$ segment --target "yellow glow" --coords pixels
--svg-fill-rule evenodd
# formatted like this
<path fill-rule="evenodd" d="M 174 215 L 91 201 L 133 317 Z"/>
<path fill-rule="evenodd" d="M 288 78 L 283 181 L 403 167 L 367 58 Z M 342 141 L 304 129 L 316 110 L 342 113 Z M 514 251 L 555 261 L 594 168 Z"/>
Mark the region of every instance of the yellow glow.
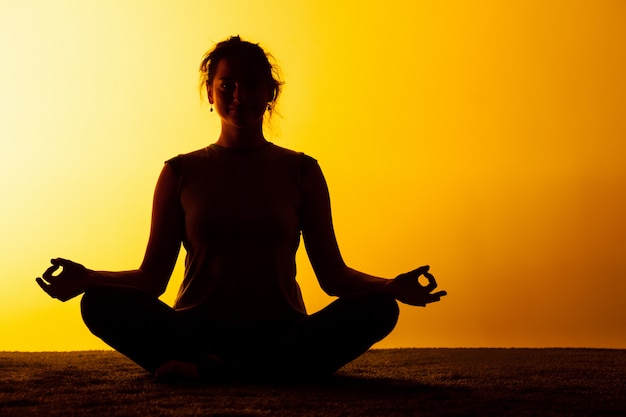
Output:
<path fill-rule="evenodd" d="M 214 2 L 1 0 L 0 5 L 0 150 L 4 160 L 0 166 L 0 266 L 0 350 L 73 350 L 105 347 L 81 323 L 77 299 L 64 304 L 48 298 L 34 283 L 52 257 L 66 257 L 96 269 L 132 269 L 141 262 L 148 232 L 153 188 L 163 160 L 208 145 L 219 134 L 219 121 L 198 98 L 196 69 L 203 53 L 215 42 L 234 34 L 259 42 L 277 56 L 287 82 L 280 109 L 285 118 L 275 121 L 272 140 L 279 145 L 303 151 L 319 159 L 330 186 L 337 233 L 344 257 L 352 267 L 388 278 L 428 262 L 450 297 L 428 309 L 403 308 L 399 326 L 380 347 L 431 346 L 571 346 L 626 347 L 624 334 L 626 278 L 626 117 L 626 4 L 622 1 L 416 1 L 356 2 L 282 0 Z M 304 253 L 299 253 L 299 277 L 310 312 L 330 301 L 317 286 Z M 183 272 L 179 265 L 164 300 L 172 301 Z"/>

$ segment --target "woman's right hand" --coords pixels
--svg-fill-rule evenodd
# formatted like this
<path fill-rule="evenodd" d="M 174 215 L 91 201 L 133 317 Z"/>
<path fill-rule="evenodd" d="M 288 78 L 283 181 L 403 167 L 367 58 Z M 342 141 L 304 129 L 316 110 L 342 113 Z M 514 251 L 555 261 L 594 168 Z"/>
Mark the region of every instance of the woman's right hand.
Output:
<path fill-rule="evenodd" d="M 62 301 L 66 301 L 84 292 L 87 286 L 89 277 L 89 270 L 82 265 L 62 258 L 51 259 L 52 266 L 48 268 L 40 278 L 36 278 L 36 281 L 43 290 L 49 295 Z M 60 268 L 62 268 L 61 274 L 56 275 L 52 275 Z"/>
<path fill-rule="evenodd" d="M 429 266 L 423 266 L 410 272 L 398 275 L 396 278 L 387 282 L 387 288 L 392 295 L 400 302 L 411 305 L 425 307 L 427 304 L 440 301 L 441 297 L 447 295 L 446 291 L 433 292 L 437 287 L 437 283 L 434 276 L 429 273 Z M 428 281 L 428 285 L 422 285 L 418 279 L 423 275 Z"/>

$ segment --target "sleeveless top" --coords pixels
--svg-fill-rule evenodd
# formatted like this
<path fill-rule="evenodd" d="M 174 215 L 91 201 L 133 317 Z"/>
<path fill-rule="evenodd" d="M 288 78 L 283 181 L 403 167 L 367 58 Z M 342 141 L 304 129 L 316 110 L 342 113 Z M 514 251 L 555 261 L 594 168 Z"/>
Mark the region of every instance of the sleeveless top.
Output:
<path fill-rule="evenodd" d="M 184 229 L 183 245 L 186 250 L 185 275 L 174 306 L 178 310 L 191 310 L 210 320 L 235 323 L 293 319 L 304 316 L 306 312 L 300 289 L 296 281 L 295 255 L 300 243 L 300 215 L 302 200 L 301 180 L 318 161 L 308 156 L 268 143 L 251 150 L 236 150 L 215 145 L 171 159 L 167 162 L 178 177 L 178 193 L 181 209 L 181 225 Z"/>

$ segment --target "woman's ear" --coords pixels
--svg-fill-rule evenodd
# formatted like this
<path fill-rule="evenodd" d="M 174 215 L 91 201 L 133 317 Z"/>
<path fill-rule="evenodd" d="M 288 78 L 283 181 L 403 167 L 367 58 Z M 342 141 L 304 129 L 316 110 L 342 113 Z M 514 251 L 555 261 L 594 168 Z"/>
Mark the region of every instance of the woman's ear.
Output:
<path fill-rule="evenodd" d="M 271 87 L 269 91 L 270 100 L 269 101 L 270 103 L 274 101 L 276 98 L 277 92 L 277 88 L 275 87 Z"/>
<path fill-rule="evenodd" d="M 270 87 L 267 92 L 267 98 L 268 96 L 267 102 L 268 106 L 271 106 L 274 101 L 276 97 L 276 89 Z"/>
<path fill-rule="evenodd" d="M 206 83 L 207 95 L 208 100 L 210 104 L 214 104 L 213 95 L 213 91 L 212 87 L 209 83 L 208 80 Z"/>

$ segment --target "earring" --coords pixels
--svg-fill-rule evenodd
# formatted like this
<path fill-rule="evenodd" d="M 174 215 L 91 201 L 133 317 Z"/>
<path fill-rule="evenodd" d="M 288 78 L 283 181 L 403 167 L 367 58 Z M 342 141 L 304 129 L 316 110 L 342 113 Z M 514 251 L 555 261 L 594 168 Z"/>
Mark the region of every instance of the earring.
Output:
<path fill-rule="evenodd" d="M 210 111 L 211 112 L 213 112 L 213 107 L 211 104 Z"/>
<path fill-rule="evenodd" d="M 267 110 L 269 111 L 273 110 L 272 109 L 271 105 L 269 104 L 268 103 Z"/>

